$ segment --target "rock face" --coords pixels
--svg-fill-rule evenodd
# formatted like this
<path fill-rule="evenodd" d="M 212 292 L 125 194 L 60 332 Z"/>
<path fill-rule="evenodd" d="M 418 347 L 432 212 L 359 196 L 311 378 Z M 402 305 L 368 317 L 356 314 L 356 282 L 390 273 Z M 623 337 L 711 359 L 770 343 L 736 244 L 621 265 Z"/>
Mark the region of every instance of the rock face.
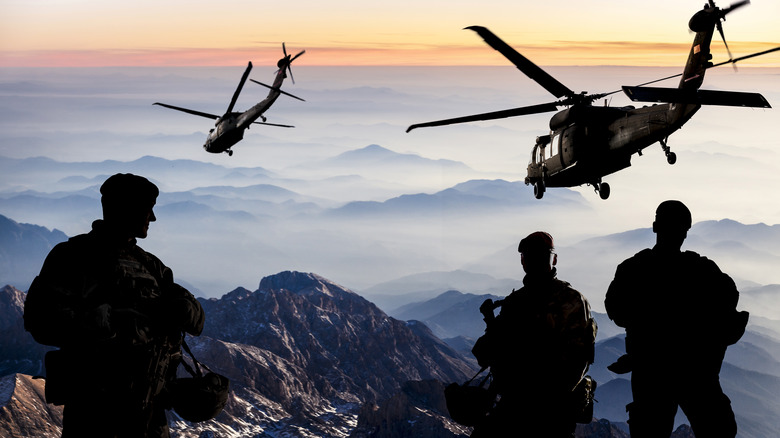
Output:
<path fill-rule="evenodd" d="M 441 382 L 434 380 L 405 382 L 399 393 L 378 405 L 371 403 L 365 404 L 358 417 L 358 424 L 349 437 L 354 438 L 396 438 L 415 437 L 438 438 L 469 437 L 471 429 L 453 422 L 449 417 L 444 396 L 444 386 Z"/>
<path fill-rule="evenodd" d="M 45 402 L 43 380 L 20 374 L 11 374 L 0 378 L 0 436 L 7 437 L 60 437 L 62 428 L 62 408 L 49 405 Z"/>
<path fill-rule="evenodd" d="M 358 295 L 317 275 L 297 272 L 284 272 L 263 279 L 254 293 L 240 287 L 218 299 L 200 300 L 207 315 L 203 336 L 188 341 L 198 359 L 231 379 L 232 394 L 225 411 L 212 422 L 193 426 L 179 421 L 172 415 L 173 426 L 183 436 L 194 436 L 206 429 L 218 431 L 230 427 L 244 436 L 262 432 L 300 436 L 346 436 L 354 429 L 361 406 L 385 400 L 395 395 L 411 380 L 435 379 L 448 382 L 465 380 L 474 372 L 467 360 L 436 337 L 423 324 L 402 322 L 389 317 L 374 305 Z"/>
<path fill-rule="evenodd" d="M 203 335 L 229 342 L 254 346 L 265 350 L 301 369 L 308 375 L 315 389 L 327 396 L 350 395 L 345 401 L 353 402 L 355 398 L 368 401 L 390 397 L 408 380 L 436 379 L 443 381 L 463 381 L 473 372 L 461 355 L 433 336 L 424 326 L 395 320 L 358 295 L 313 274 L 284 272 L 264 279 L 255 293 L 240 288 L 216 300 L 202 301 L 208 317 Z"/>
<path fill-rule="evenodd" d="M 32 375 L 42 374 L 42 358 L 47 348 L 35 342 L 30 334 L 24 330 L 23 311 L 25 293 L 11 286 L 6 286 L 0 289 L 0 376 L 15 373 L 22 373 Z"/>

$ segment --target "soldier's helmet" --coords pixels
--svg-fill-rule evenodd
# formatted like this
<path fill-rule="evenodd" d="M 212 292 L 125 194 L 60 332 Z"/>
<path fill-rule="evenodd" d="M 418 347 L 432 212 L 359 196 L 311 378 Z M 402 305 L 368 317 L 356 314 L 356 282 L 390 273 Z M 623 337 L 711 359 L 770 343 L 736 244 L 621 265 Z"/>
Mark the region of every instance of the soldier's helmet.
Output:
<path fill-rule="evenodd" d="M 663 231 L 673 231 L 682 232 L 687 231 L 691 228 L 692 222 L 692 218 L 690 210 L 681 201 L 675 200 L 668 200 L 663 202 L 657 207 L 653 227 L 654 232 Z"/>
<path fill-rule="evenodd" d="M 142 206 L 154 205 L 159 194 L 159 190 L 156 185 L 144 177 L 128 173 L 118 173 L 108 178 L 99 189 L 102 196 L 101 201 L 104 207 L 112 210 L 119 209 L 125 209 Z"/>
<path fill-rule="evenodd" d="M 554 244 L 552 236 L 549 233 L 541 231 L 537 231 L 530 234 L 519 242 L 518 250 L 521 254 L 551 252 L 554 250 Z"/>

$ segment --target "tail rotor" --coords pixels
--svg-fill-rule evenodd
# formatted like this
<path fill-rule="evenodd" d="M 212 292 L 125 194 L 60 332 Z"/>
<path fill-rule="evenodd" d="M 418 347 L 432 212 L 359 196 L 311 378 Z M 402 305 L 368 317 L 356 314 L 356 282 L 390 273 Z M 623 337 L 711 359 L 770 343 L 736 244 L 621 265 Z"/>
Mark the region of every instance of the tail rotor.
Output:
<path fill-rule="evenodd" d="M 731 52 L 727 43 L 723 29 L 722 22 L 726 20 L 726 15 L 736 9 L 751 3 L 750 0 L 743 0 L 733 4 L 728 7 L 724 9 L 720 9 L 716 7 L 714 0 L 708 0 L 710 7 L 715 10 L 716 16 L 716 20 L 715 24 L 718 31 L 723 41 L 729 57 L 729 61 L 733 59 L 733 56 Z M 736 68 L 736 64 L 734 67 Z"/>
<path fill-rule="evenodd" d="M 306 50 L 303 50 L 294 56 L 287 53 L 285 44 L 283 41 L 282 45 L 283 49 L 284 57 L 278 61 L 277 65 L 279 69 L 278 71 L 286 71 L 289 75 L 293 84 L 295 83 L 291 68 L 291 63 L 300 56 L 304 54 Z"/>

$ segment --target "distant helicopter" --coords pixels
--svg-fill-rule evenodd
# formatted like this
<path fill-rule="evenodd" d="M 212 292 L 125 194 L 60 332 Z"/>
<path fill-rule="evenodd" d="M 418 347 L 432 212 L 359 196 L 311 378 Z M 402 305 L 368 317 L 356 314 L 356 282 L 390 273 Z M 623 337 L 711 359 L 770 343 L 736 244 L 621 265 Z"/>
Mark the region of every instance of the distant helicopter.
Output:
<path fill-rule="evenodd" d="M 466 27 L 481 36 L 486 43 L 506 57 L 520 70 L 560 100 L 548 103 L 411 125 L 406 132 L 419 127 L 429 127 L 484 120 L 490 120 L 555 111 L 561 106 L 569 107 L 553 115 L 550 121 L 550 134 L 537 137 L 527 169 L 526 185 L 533 185 L 535 198 L 541 199 L 547 187 L 571 187 L 585 184 L 593 186 L 603 200 L 610 196 L 609 184 L 602 181 L 602 177 L 629 167 L 632 155 L 657 142 L 662 146 L 669 164 L 676 163 L 676 156 L 667 144 L 668 136 L 679 129 L 704 105 L 716 105 L 771 108 L 763 96 L 757 93 L 699 90 L 707 69 L 780 50 L 780 47 L 734 59 L 728 49 L 721 23 L 727 14 L 750 2 L 745 0 L 724 9 L 717 8 L 713 0 L 707 4 L 690 19 L 689 27 L 696 35 L 683 73 L 635 86 L 625 86 L 621 89 L 632 101 L 661 102 L 666 103 L 638 109 L 632 106 L 615 107 L 591 105 L 595 101 L 620 91 L 598 94 L 575 93 L 508 45 L 486 28 L 478 26 Z M 711 64 L 710 43 L 716 28 L 721 35 L 729 55 L 729 60 L 715 65 Z M 682 76 L 678 88 L 645 87 L 645 85 Z"/>
<path fill-rule="evenodd" d="M 264 114 L 281 94 L 289 96 L 302 101 L 304 100 L 280 89 L 280 88 L 289 71 L 290 78 L 294 81 L 290 64 L 305 52 L 305 49 L 294 56 L 287 54 L 284 42 L 282 45 L 284 57 L 278 61 L 277 65 L 279 69 L 275 74 L 274 81 L 270 86 L 254 80 L 250 80 L 271 90 L 266 98 L 245 112 L 233 112 L 233 108 L 253 66 L 250 61 L 233 96 L 226 112 L 221 116 L 175 106 L 157 102 L 153 104 L 195 115 L 216 120 L 215 127 L 211 129 L 203 147 L 207 152 L 214 153 L 227 152 L 230 157 L 233 153 L 231 147 L 243 139 L 244 130 L 249 128 L 252 123 L 281 127 L 290 128 L 294 126 L 268 123 Z M 264 122 L 255 122 L 260 117 Z"/>

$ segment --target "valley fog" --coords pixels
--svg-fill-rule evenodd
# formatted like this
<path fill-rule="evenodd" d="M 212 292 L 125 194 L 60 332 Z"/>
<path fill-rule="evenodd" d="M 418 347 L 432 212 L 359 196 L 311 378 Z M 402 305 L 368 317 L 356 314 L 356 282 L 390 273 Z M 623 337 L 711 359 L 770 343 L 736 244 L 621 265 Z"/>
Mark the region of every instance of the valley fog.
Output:
<path fill-rule="evenodd" d="M 296 84 L 286 83 L 283 89 L 307 100 L 302 102 L 282 96 L 266 115 L 269 122 L 296 125 L 294 129 L 254 126 L 234 148 L 234 156 L 208 154 L 201 148 L 212 121 L 151 106 L 158 101 L 216 113 L 224 111 L 244 67 L 199 68 L 3 69 L 0 91 L 1 158 L 0 213 L 16 221 L 58 229 L 70 236 L 88 231 L 91 221 L 100 216 L 98 185 L 113 172 L 132 172 L 148 177 L 161 188 L 156 221 L 141 246 L 162 258 L 178 277 L 207 297 L 219 296 L 241 285 L 253 291 L 261 277 L 285 270 L 312 271 L 359 292 L 413 274 L 460 270 L 518 282 L 523 277 L 515 245 L 527 233 L 541 228 L 555 235 L 562 277 L 578 286 L 598 309 L 616 264 L 654 241 L 649 229 L 656 205 L 666 199 L 680 199 L 692 209 L 695 223 L 728 219 L 756 227 L 780 223 L 780 209 L 773 198 L 780 187 L 780 140 L 767 133 L 780 119 L 776 110 L 706 107 L 668 140 L 679 162 L 669 167 L 658 145 L 631 159 L 634 166 L 605 178 L 613 188 L 610 200 L 602 201 L 591 187 L 549 190 L 542 201 L 533 198 L 532 189 L 522 183 L 534 138 L 548 133 L 549 114 L 403 132 L 412 123 L 551 101 L 550 95 L 512 67 L 299 67 L 295 68 Z M 777 241 L 719 233 L 699 235 L 695 227 L 685 247 L 708 255 L 746 288 L 780 283 L 775 267 L 780 253 Z M 604 67 L 557 68 L 548 71 L 575 91 L 605 92 L 677 73 L 677 69 Z M 774 106 L 780 105 L 779 69 L 724 68 L 708 71 L 703 88 L 761 92 Z M 264 97 L 266 89 L 247 83 L 235 108 L 242 111 Z M 250 77 L 264 82 L 276 70 L 271 66 L 256 66 Z M 639 239 L 621 238 L 617 245 L 599 237 L 638 230 Z M 606 98 L 612 107 L 631 104 L 621 92 Z M 674 79 L 660 86 L 676 86 Z"/>

